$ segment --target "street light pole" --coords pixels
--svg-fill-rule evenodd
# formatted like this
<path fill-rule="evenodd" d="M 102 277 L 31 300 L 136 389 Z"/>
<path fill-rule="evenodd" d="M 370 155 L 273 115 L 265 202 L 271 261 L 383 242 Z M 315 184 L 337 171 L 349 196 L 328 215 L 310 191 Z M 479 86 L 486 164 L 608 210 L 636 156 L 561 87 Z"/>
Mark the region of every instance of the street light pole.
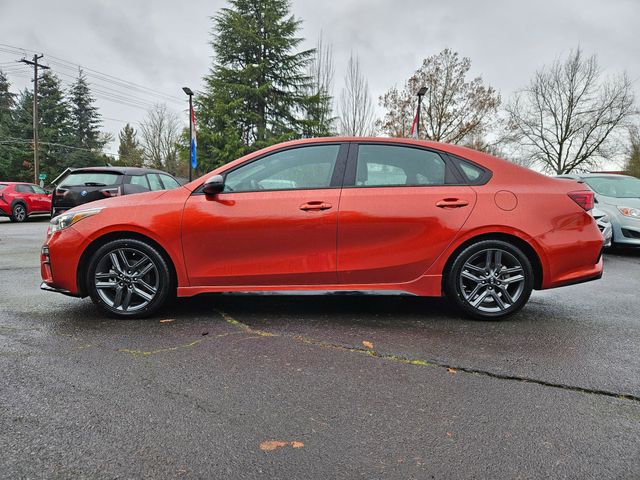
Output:
<path fill-rule="evenodd" d="M 189 181 L 192 181 L 192 139 L 193 131 L 192 133 L 193 125 L 193 102 L 192 104 L 193 91 L 188 87 L 183 87 L 183 90 L 189 98 L 189 159 Z"/>
<path fill-rule="evenodd" d="M 416 136 L 419 140 L 420 127 L 421 113 L 421 105 L 423 96 L 425 95 L 427 91 L 427 87 L 423 86 L 424 87 L 421 87 L 417 93 L 418 98 L 417 115 Z"/>

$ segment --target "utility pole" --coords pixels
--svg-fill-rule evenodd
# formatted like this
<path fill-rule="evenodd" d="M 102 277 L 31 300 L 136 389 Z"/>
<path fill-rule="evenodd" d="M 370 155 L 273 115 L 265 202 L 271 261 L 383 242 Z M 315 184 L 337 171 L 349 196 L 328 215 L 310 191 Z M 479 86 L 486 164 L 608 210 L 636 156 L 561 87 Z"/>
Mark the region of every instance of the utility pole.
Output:
<path fill-rule="evenodd" d="M 420 139 L 419 138 L 421 114 L 421 106 L 423 97 L 426 93 L 428 91 L 427 87 L 423 86 L 419 90 L 417 94 L 418 98 L 417 115 L 417 123 L 416 138 Z"/>
<path fill-rule="evenodd" d="M 39 138 L 38 132 L 39 128 L 38 107 L 38 69 L 49 69 L 49 67 L 38 64 L 38 60 L 42 58 L 42 54 L 38 55 L 34 54 L 32 61 L 23 58 L 19 61 L 21 62 L 34 67 L 34 74 L 33 81 L 34 85 L 33 98 L 33 138 L 34 160 L 34 183 L 39 185 L 39 148 L 38 144 Z"/>

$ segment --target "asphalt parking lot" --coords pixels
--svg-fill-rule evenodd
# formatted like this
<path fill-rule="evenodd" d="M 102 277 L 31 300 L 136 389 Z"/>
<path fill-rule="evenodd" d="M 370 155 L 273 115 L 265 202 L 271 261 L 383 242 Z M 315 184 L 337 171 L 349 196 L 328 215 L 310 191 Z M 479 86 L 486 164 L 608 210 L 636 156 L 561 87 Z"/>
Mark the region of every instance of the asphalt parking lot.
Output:
<path fill-rule="evenodd" d="M 102 318 L 90 302 L 39 291 L 38 253 L 49 220 L 42 217 L 18 226 L 0 218 L 0 478 L 507 478 L 640 478 L 640 252 L 618 251 L 606 255 L 603 280 L 534 294 L 522 313 L 502 323 L 476 322 L 460 318 L 444 300 L 397 296 L 326 295 L 322 296 L 214 295 L 180 301 L 154 318 L 134 322 Z"/>

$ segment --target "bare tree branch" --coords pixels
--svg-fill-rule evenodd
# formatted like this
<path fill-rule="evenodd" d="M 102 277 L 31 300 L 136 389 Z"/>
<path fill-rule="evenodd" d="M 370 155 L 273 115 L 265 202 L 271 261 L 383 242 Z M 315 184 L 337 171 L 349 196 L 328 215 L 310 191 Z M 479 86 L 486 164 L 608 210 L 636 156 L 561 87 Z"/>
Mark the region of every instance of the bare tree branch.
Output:
<path fill-rule="evenodd" d="M 557 61 L 550 67 L 544 68 L 536 73 L 528 86 L 516 95 L 506 108 L 508 119 L 508 142 L 517 143 L 531 159 L 546 170 L 559 174 L 570 172 L 575 169 L 585 170 L 596 166 L 604 159 L 611 158 L 618 150 L 611 136 L 620 127 L 626 125 L 634 113 L 634 100 L 631 83 L 625 74 L 601 82 L 601 75 L 596 56 L 585 58 L 581 50 L 577 49 L 563 61 Z"/>

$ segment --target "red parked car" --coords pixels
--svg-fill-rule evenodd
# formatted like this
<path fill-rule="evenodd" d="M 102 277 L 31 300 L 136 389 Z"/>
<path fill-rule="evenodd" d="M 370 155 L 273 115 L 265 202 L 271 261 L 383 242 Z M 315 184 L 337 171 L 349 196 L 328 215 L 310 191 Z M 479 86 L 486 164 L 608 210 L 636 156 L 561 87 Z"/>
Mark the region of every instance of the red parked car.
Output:
<path fill-rule="evenodd" d="M 38 185 L 21 182 L 6 182 L 0 181 L 0 215 L 10 217 L 11 221 L 18 222 L 24 222 L 31 214 L 50 214 L 51 208 L 51 195 L 46 193 L 47 192 Z"/>
<path fill-rule="evenodd" d="M 295 141 L 269 147 L 223 166 L 194 181 L 174 190 L 143 193 L 94 202 L 71 210 L 53 219 L 41 256 L 42 288 L 78 297 L 88 296 L 107 314 L 122 317 L 138 317 L 156 312 L 170 296 L 187 297 L 208 292 L 286 290 L 400 290 L 422 296 L 446 296 L 472 318 L 497 319 L 522 309 L 533 289 L 547 289 L 601 278 L 603 237 L 589 211 L 593 206 L 593 193 L 577 182 L 547 177 L 490 155 L 451 145 L 405 139 L 324 138 Z"/>

